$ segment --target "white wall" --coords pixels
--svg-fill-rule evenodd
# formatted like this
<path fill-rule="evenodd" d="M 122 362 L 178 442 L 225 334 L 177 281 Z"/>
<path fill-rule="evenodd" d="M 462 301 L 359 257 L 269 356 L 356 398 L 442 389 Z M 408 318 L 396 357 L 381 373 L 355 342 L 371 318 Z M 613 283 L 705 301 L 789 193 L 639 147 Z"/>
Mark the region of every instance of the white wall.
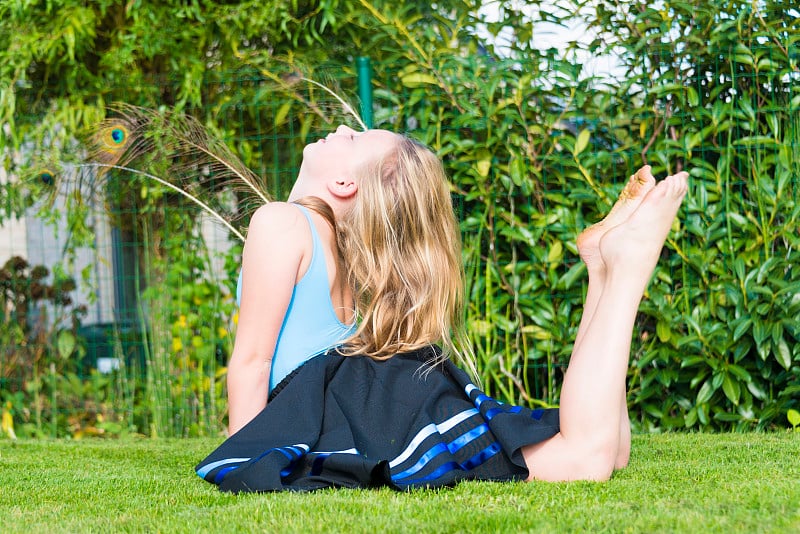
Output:
<path fill-rule="evenodd" d="M 114 288 L 111 240 L 108 222 L 106 216 L 94 212 L 91 222 L 95 230 L 96 249 L 88 248 L 79 248 L 76 252 L 75 260 L 68 272 L 78 285 L 72 296 L 76 303 L 85 305 L 88 313 L 82 320 L 82 324 L 92 324 L 102 322 L 114 322 Z M 53 266 L 66 260 L 64 253 L 69 236 L 66 218 L 62 217 L 58 225 L 52 226 L 33 216 L 27 216 L 26 223 L 27 262 L 31 265 L 44 265 L 52 272 Z M 88 267 L 88 282 L 84 282 L 82 271 Z"/>
<path fill-rule="evenodd" d="M 14 256 L 27 257 L 27 247 L 26 226 L 24 220 L 13 219 L 6 221 L 0 221 L 0 266 L 6 263 L 7 260 Z M 0 166 L 0 187 L 6 187 L 8 184 L 8 177 L 4 169 Z"/>
<path fill-rule="evenodd" d="M 72 294 L 74 302 L 87 306 L 88 313 L 83 320 L 84 324 L 113 321 L 114 296 L 110 230 L 107 219 L 100 211 L 93 214 L 92 224 L 95 228 L 96 242 L 96 250 L 89 248 L 82 248 L 77 251 L 75 263 L 69 271 L 79 287 Z M 65 260 L 64 251 L 69 236 L 66 218 L 62 216 L 56 225 L 47 224 L 35 217 L 33 208 L 30 213 L 21 219 L 6 220 L 0 223 L 0 265 L 4 264 L 10 257 L 19 256 L 23 258 L 32 266 L 44 265 L 52 274 L 53 266 Z M 8 184 L 9 178 L 4 169 L 0 168 L 0 187 Z M 81 271 L 89 266 L 90 272 L 88 283 L 83 282 Z M 63 211 L 64 204 L 63 199 L 59 199 L 56 204 Z M 98 297 L 93 299 L 92 292 Z"/>

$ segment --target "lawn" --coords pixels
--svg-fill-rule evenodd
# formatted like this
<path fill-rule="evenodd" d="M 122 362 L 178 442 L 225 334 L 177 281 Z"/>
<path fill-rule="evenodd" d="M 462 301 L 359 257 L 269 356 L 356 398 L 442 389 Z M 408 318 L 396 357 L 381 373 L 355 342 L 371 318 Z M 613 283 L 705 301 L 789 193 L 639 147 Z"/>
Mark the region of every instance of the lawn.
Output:
<path fill-rule="evenodd" d="M 398 493 L 388 490 L 330 490 L 307 494 L 284 493 L 235 496 L 221 493 L 194 475 L 192 467 L 220 441 L 215 439 L 164 440 L 0 441 L 0 531 L 5 532 L 427 532 L 601 532 L 800 532 L 800 433 L 767 434 L 675 434 L 634 436 L 632 464 L 605 483 L 463 483 L 452 489 Z"/>

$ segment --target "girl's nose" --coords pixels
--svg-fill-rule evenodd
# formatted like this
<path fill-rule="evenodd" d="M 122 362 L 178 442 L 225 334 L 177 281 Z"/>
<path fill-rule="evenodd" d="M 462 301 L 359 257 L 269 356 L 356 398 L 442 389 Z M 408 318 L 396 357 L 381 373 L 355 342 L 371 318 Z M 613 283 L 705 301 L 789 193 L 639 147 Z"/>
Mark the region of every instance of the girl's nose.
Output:
<path fill-rule="evenodd" d="M 345 125 L 342 125 L 338 126 L 335 132 L 338 135 L 350 135 L 356 133 L 353 129 Z"/>

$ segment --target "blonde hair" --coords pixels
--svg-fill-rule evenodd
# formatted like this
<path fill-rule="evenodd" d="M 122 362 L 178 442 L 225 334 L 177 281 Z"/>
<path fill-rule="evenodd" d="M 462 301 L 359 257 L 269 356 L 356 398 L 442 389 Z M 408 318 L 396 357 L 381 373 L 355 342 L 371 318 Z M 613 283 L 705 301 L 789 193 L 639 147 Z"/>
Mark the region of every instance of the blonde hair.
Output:
<path fill-rule="evenodd" d="M 343 354 L 368 356 L 377 359 L 387 359 L 397 353 L 411 351 L 439 343 L 443 350 L 442 359 L 453 356 L 474 373 L 474 365 L 464 325 L 464 278 L 461 257 L 460 235 L 450 196 L 449 184 L 441 161 L 429 148 L 407 137 L 399 136 L 398 145 L 378 162 L 365 168 L 358 178 L 358 193 L 353 207 L 339 221 L 339 244 L 354 297 L 358 324 L 357 329 L 340 350 Z"/>
<path fill-rule="evenodd" d="M 305 196 L 292 202 L 314 211 L 321 215 L 331 227 L 335 235 L 337 232 L 337 228 L 338 228 L 333 210 L 327 202 L 316 196 Z"/>

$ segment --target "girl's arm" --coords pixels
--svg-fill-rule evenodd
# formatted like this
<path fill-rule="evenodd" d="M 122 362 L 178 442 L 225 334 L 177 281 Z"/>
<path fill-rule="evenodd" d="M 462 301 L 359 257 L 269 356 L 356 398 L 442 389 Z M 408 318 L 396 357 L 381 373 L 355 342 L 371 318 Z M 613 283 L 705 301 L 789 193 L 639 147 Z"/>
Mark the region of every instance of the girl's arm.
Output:
<path fill-rule="evenodd" d="M 269 203 L 258 209 L 251 220 L 243 252 L 242 279 L 242 290 L 238 324 L 233 351 L 228 366 L 227 379 L 229 414 L 229 435 L 234 434 L 263 409 L 267 403 L 271 363 L 278 337 L 304 257 L 310 253 L 305 218 L 297 208 L 287 203 Z"/>

